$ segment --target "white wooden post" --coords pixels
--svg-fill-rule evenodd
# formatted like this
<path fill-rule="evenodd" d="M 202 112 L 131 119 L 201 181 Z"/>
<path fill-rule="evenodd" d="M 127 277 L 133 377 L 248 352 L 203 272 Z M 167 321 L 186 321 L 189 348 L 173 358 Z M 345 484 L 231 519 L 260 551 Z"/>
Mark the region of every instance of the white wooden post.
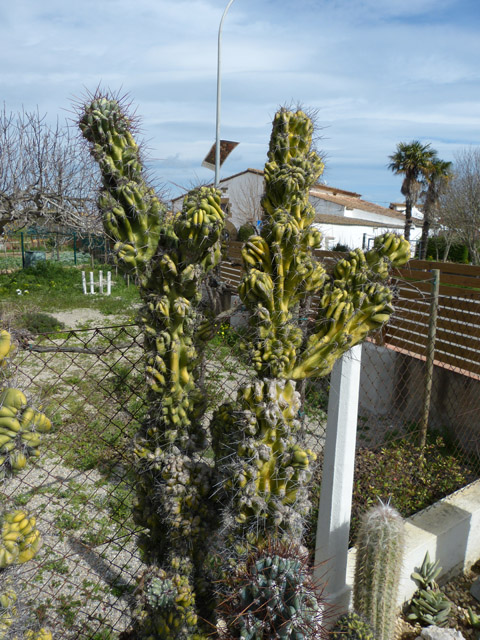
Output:
<path fill-rule="evenodd" d="M 107 272 L 107 294 L 108 296 L 111 295 L 111 272 Z"/>
<path fill-rule="evenodd" d="M 82 271 L 82 282 L 83 292 L 86 296 L 87 293 L 87 291 L 86 278 L 85 271 Z"/>
<path fill-rule="evenodd" d="M 91 270 L 90 275 L 90 293 L 93 294 L 94 294 L 94 274 Z"/>
<path fill-rule="evenodd" d="M 329 600 L 343 608 L 347 609 L 350 598 L 350 589 L 347 584 L 347 563 L 353 484 L 358 407 L 361 361 L 361 345 L 357 345 L 336 362 L 332 371 L 329 396 L 327 426 L 316 542 L 315 565 L 315 577 L 319 580 L 326 581 L 326 593 Z"/>
<path fill-rule="evenodd" d="M 99 272 L 99 293 L 102 294 L 104 293 L 103 284 L 103 272 L 101 269 Z"/>

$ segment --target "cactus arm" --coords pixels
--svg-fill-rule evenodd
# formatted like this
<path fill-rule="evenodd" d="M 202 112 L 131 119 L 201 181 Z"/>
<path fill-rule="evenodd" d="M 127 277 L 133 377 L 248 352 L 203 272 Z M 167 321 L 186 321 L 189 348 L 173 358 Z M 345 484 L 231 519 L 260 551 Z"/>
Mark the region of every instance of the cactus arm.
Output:
<path fill-rule="evenodd" d="M 147 186 L 143 174 L 139 148 L 130 131 L 132 122 L 116 100 L 98 95 L 85 108 L 79 122 L 82 133 L 91 146 L 91 153 L 97 161 L 103 178 L 102 188 L 98 200 L 99 207 L 103 213 L 105 229 L 115 241 L 115 250 L 118 263 L 126 271 L 142 275 L 156 251 L 161 232 L 161 219 L 165 212 L 165 208 L 151 188 Z"/>
<path fill-rule="evenodd" d="M 291 374 L 292 379 L 301 379 L 313 376 L 325 376 L 330 372 L 336 360 L 351 347 L 363 341 L 370 332 L 377 330 L 387 322 L 394 310 L 392 304 L 393 295 L 389 287 L 382 284 L 388 279 L 390 266 L 402 266 L 410 257 L 410 244 L 401 237 L 391 233 L 387 233 L 377 238 L 372 250 L 364 254 L 360 249 L 350 252 L 348 258 L 340 260 L 335 266 L 331 279 L 324 287 L 317 314 L 316 325 Z"/>

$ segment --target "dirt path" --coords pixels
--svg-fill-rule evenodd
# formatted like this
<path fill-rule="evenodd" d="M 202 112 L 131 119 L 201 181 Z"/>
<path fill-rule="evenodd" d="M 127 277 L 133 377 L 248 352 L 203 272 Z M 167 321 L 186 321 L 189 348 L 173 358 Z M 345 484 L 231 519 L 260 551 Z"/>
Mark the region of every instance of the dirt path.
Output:
<path fill-rule="evenodd" d="M 112 324 L 116 324 L 116 316 L 107 317 L 97 310 L 90 308 L 79 308 L 71 311 L 56 312 L 49 313 L 54 317 L 65 325 L 66 328 L 73 329 L 78 328 L 88 322 L 95 326 L 101 327 Z"/>

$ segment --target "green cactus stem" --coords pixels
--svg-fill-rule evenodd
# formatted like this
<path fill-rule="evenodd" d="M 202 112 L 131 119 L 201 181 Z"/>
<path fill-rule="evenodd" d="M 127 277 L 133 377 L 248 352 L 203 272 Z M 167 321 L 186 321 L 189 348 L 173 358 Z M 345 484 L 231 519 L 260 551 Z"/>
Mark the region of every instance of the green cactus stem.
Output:
<path fill-rule="evenodd" d="M 0 640 L 6 638 L 11 626 L 13 625 L 17 612 L 16 604 L 17 600 L 17 594 L 12 588 L 8 588 L 1 592 L 0 593 Z"/>
<path fill-rule="evenodd" d="M 114 251 L 119 266 L 137 276 L 144 305 L 139 317 L 143 326 L 147 380 L 149 387 L 149 413 L 134 442 L 137 501 L 134 513 L 137 523 L 148 531 L 140 541 L 146 560 L 161 567 L 159 579 L 188 594 L 188 604 L 172 613 L 170 601 L 159 600 L 155 617 L 157 629 L 152 631 L 144 616 L 144 628 L 138 630 L 138 637 L 192 638 L 198 618 L 195 612 L 198 598 L 208 600 L 201 575 L 202 549 L 210 535 L 216 515 L 209 498 L 212 491 L 212 470 L 203 457 L 208 440 L 202 421 L 207 402 L 197 382 L 202 348 L 208 328 L 199 309 L 202 283 L 221 258 L 221 235 L 224 223 L 224 214 L 220 206 L 220 193 L 216 188 L 203 187 L 189 192 L 184 199 L 182 211 L 175 215 L 168 212 L 145 179 L 139 148 L 133 136 L 134 123 L 118 101 L 111 97 L 98 94 L 84 108 L 78 124 L 102 173 L 102 187 L 99 198 L 105 229 L 115 241 Z"/>
<path fill-rule="evenodd" d="M 372 626 L 376 637 L 386 640 L 393 640 L 397 610 L 396 606 L 400 576 L 405 545 L 404 521 L 396 510 L 388 505 L 382 504 L 365 512 L 361 522 L 356 543 L 357 552 L 354 582 L 353 601 L 354 610 L 365 617 Z"/>
<path fill-rule="evenodd" d="M 389 267 L 403 264 L 409 257 L 409 244 L 392 233 L 377 238 L 373 249 L 367 253 L 357 250 L 337 263 L 332 274 L 327 275 L 323 265 L 314 258 L 313 250 L 320 247 L 321 234 L 313 224 L 316 212 L 309 201 L 309 191 L 323 171 L 323 163 L 312 148 L 313 124 L 304 112 L 281 109 L 275 116 L 265 172 L 265 194 L 262 199 L 264 214 L 261 234 L 249 237 L 242 250 L 246 273 L 239 287 L 240 297 L 250 312 L 250 325 L 252 329 L 251 357 L 259 382 L 240 389 L 236 402 L 220 408 L 212 422 L 212 437 L 220 477 L 224 491 L 225 528 L 234 538 L 245 537 L 256 531 L 261 539 L 263 532 L 275 530 L 278 535 L 301 545 L 304 519 L 310 508 L 306 492 L 315 456 L 302 441 L 297 419 L 298 395 L 295 390 L 295 381 L 328 374 L 340 356 L 386 322 L 393 310 L 391 290 L 384 284 L 389 276 Z M 299 308 L 313 293 L 319 297 L 317 316 L 307 335 L 299 314 Z"/>
<path fill-rule="evenodd" d="M 42 434 L 48 433 L 52 427 L 51 421 L 42 413 L 29 406 L 25 394 L 19 389 L 8 387 L 0 390 L 0 479 L 6 478 L 25 469 L 28 459 L 37 459 L 40 455 L 39 445 L 42 439 Z M 14 351 L 14 345 L 9 331 L 3 330 L 0 333 L 0 370 L 6 367 L 11 356 Z"/>
<path fill-rule="evenodd" d="M 227 629 L 225 636 L 232 640 L 237 638 L 243 640 L 262 640 L 278 638 L 284 640 L 312 640 L 327 637 L 326 622 L 330 614 L 329 609 L 318 586 L 312 582 L 307 555 L 297 547 L 275 544 L 271 544 L 250 552 L 244 564 L 237 567 L 233 575 L 225 580 L 222 585 L 228 595 L 220 593 L 219 615 L 226 625 Z"/>

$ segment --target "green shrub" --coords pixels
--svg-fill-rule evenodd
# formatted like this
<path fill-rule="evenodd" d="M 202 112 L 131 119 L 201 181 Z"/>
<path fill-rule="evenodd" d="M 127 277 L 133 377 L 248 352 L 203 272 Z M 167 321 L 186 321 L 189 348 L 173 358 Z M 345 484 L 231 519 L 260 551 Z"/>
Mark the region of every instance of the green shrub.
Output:
<path fill-rule="evenodd" d="M 77 269 L 51 261 L 43 261 L 38 263 L 34 266 L 23 269 L 7 276 L 2 277 L 2 290 L 6 293 L 15 293 L 16 290 L 33 292 L 39 287 L 45 287 L 47 290 L 53 288 L 59 288 L 71 291 L 72 286 L 81 286 L 81 275 Z"/>
<path fill-rule="evenodd" d="M 445 253 L 447 244 L 446 239 L 442 236 L 428 238 L 426 258 L 430 260 L 444 260 Z M 457 242 L 453 242 L 448 251 L 447 260 L 451 262 L 466 264 L 470 263 L 469 249 L 465 244 Z"/>
<path fill-rule="evenodd" d="M 353 539 L 362 513 L 371 506 L 378 504 L 378 500 L 387 501 L 400 512 L 403 517 L 407 517 L 423 509 L 465 485 L 469 478 L 469 473 L 453 455 L 449 454 L 441 438 L 437 438 L 435 442 L 427 444 L 423 450 L 407 441 L 396 441 L 379 450 L 359 449 L 356 455 L 351 526 L 351 538 Z"/>
<path fill-rule="evenodd" d="M 256 234 L 256 230 L 254 226 L 250 223 L 244 223 L 239 229 L 237 235 L 237 241 L 244 242 L 246 242 L 250 236 Z"/>
<path fill-rule="evenodd" d="M 347 252 L 351 251 L 350 247 L 348 245 L 337 242 L 335 246 L 331 249 L 331 251 L 338 252 Z"/>

